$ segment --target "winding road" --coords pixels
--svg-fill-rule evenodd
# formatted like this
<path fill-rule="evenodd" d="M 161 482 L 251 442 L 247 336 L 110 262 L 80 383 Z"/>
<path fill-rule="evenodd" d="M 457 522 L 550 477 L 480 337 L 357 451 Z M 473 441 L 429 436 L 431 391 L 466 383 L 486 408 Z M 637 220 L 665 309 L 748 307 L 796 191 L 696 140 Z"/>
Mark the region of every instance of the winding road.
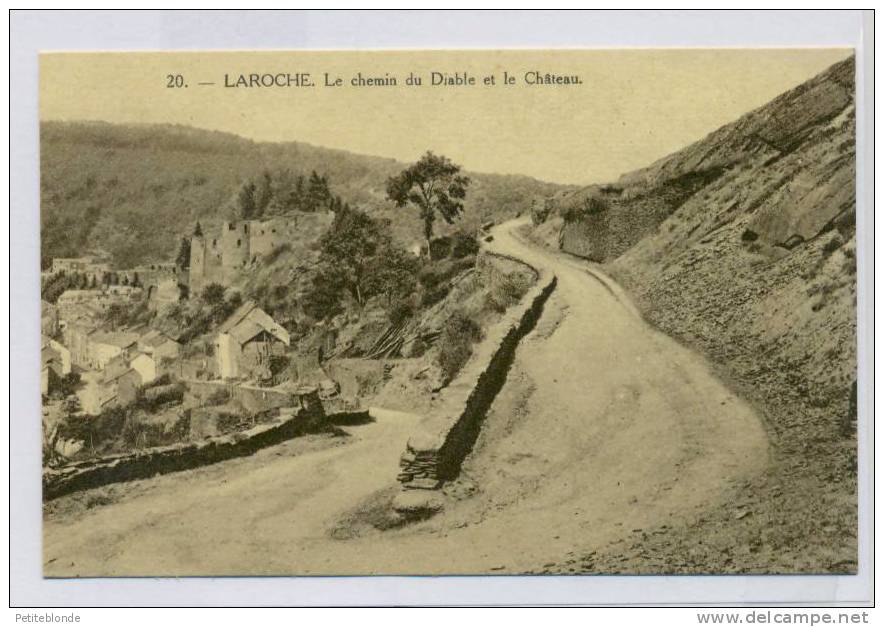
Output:
<path fill-rule="evenodd" d="M 495 227 L 489 248 L 554 272 L 559 281 L 536 328 L 522 341 L 507 380 L 488 415 L 475 449 L 464 465 L 460 496 L 450 499 L 444 512 L 425 522 L 382 532 L 369 528 L 344 539 L 330 532 L 346 517 L 394 488 L 398 457 L 418 417 L 379 411 L 375 423 L 347 428 L 350 438 L 309 442 L 290 441 L 246 458 L 141 482 L 113 502 L 74 515 L 48 515 L 44 525 L 44 571 L 47 576 L 520 573 L 534 570 L 571 552 L 591 550 L 623 538 L 630 531 L 682 520 L 725 498 L 727 487 L 763 469 L 768 459 L 767 439 L 756 413 L 717 378 L 706 360 L 646 325 L 625 293 L 595 266 L 527 243 L 520 235 L 524 219 Z"/>

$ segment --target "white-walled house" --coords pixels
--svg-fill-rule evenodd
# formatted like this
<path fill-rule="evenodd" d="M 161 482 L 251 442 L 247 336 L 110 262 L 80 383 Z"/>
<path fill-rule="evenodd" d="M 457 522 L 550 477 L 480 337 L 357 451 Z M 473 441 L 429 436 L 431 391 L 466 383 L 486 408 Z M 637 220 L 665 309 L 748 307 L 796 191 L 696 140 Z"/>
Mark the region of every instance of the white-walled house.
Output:
<path fill-rule="evenodd" d="M 142 385 L 154 381 L 157 377 L 157 362 L 153 357 L 145 353 L 140 353 L 132 359 L 130 363 L 131 368 L 137 372 L 140 376 Z"/>
<path fill-rule="evenodd" d="M 220 327 L 215 343 L 215 353 L 221 378 L 250 378 L 264 375 L 269 368 L 270 358 L 276 355 L 283 355 L 290 342 L 289 333 L 270 316 L 251 301 L 247 301 L 234 312 Z"/>

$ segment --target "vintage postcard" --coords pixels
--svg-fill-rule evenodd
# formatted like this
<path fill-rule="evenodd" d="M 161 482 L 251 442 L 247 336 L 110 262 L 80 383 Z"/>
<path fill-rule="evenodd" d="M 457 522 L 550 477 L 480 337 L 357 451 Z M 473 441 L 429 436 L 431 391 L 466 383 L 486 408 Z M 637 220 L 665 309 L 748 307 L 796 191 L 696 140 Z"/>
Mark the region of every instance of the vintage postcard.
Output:
<path fill-rule="evenodd" d="M 854 574 L 858 567 L 855 59 L 849 48 L 735 49 L 137 52 L 44 53 L 39 59 L 43 572 L 45 577 L 393 575 Z"/>

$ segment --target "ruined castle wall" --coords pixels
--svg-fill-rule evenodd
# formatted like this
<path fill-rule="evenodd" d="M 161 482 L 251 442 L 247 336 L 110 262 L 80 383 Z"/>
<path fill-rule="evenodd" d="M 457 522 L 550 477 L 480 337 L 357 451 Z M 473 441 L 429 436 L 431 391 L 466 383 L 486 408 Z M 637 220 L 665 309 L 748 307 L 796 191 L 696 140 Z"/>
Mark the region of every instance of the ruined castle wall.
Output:
<path fill-rule="evenodd" d="M 250 253 L 253 261 L 268 254 L 281 245 L 292 240 L 296 223 L 296 219 L 282 218 L 274 218 L 266 221 L 252 223 L 250 235 Z"/>
<path fill-rule="evenodd" d="M 221 243 L 222 285 L 229 285 L 236 281 L 243 270 L 250 263 L 250 222 L 227 222 L 222 225 Z"/>
<path fill-rule="evenodd" d="M 222 283 L 222 257 L 220 239 L 216 234 L 202 237 L 194 237 L 191 242 L 189 281 L 190 290 L 192 294 L 198 294 L 208 283 Z"/>

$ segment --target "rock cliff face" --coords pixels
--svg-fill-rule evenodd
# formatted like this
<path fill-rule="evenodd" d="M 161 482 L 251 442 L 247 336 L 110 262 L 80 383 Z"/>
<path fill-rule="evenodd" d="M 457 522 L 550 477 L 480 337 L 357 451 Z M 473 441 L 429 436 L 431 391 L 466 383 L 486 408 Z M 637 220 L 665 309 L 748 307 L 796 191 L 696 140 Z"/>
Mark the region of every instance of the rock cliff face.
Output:
<path fill-rule="evenodd" d="M 585 188 L 564 199 L 566 224 L 561 237 L 564 250 L 599 261 L 611 260 L 654 231 L 677 210 L 682 214 L 702 210 L 706 218 L 690 236 L 695 239 L 741 216 L 752 216 L 745 222 L 747 239 L 761 238 L 768 243 L 788 248 L 817 236 L 838 217 L 852 213 L 855 202 L 854 103 L 854 62 L 851 58 L 837 64 L 815 78 L 680 151 L 638 171 L 623 176 L 616 184 Z M 594 212 L 587 206 L 594 202 L 605 208 Z M 719 204 L 709 202 L 714 193 Z"/>
<path fill-rule="evenodd" d="M 856 564 L 856 285 L 854 59 L 850 58 L 696 143 L 609 186 L 584 190 L 570 200 L 560 241 L 565 250 L 606 263 L 610 273 L 630 292 L 646 318 L 669 334 L 707 354 L 742 394 L 760 408 L 775 452 L 770 467 L 758 482 L 738 487 L 733 498 L 754 514 L 736 522 L 714 513 L 681 535 L 671 529 L 658 543 L 636 542 L 633 548 L 665 565 L 695 543 L 698 534 L 711 538 L 695 562 L 707 565 L 714 554 L 745 544 L 751 551 L 730 556 L 725 570 L 752 571 L 769 564 L 777 572 L 850 572 Z M 689 562 L 674 570 L 695 570 Z"/>

